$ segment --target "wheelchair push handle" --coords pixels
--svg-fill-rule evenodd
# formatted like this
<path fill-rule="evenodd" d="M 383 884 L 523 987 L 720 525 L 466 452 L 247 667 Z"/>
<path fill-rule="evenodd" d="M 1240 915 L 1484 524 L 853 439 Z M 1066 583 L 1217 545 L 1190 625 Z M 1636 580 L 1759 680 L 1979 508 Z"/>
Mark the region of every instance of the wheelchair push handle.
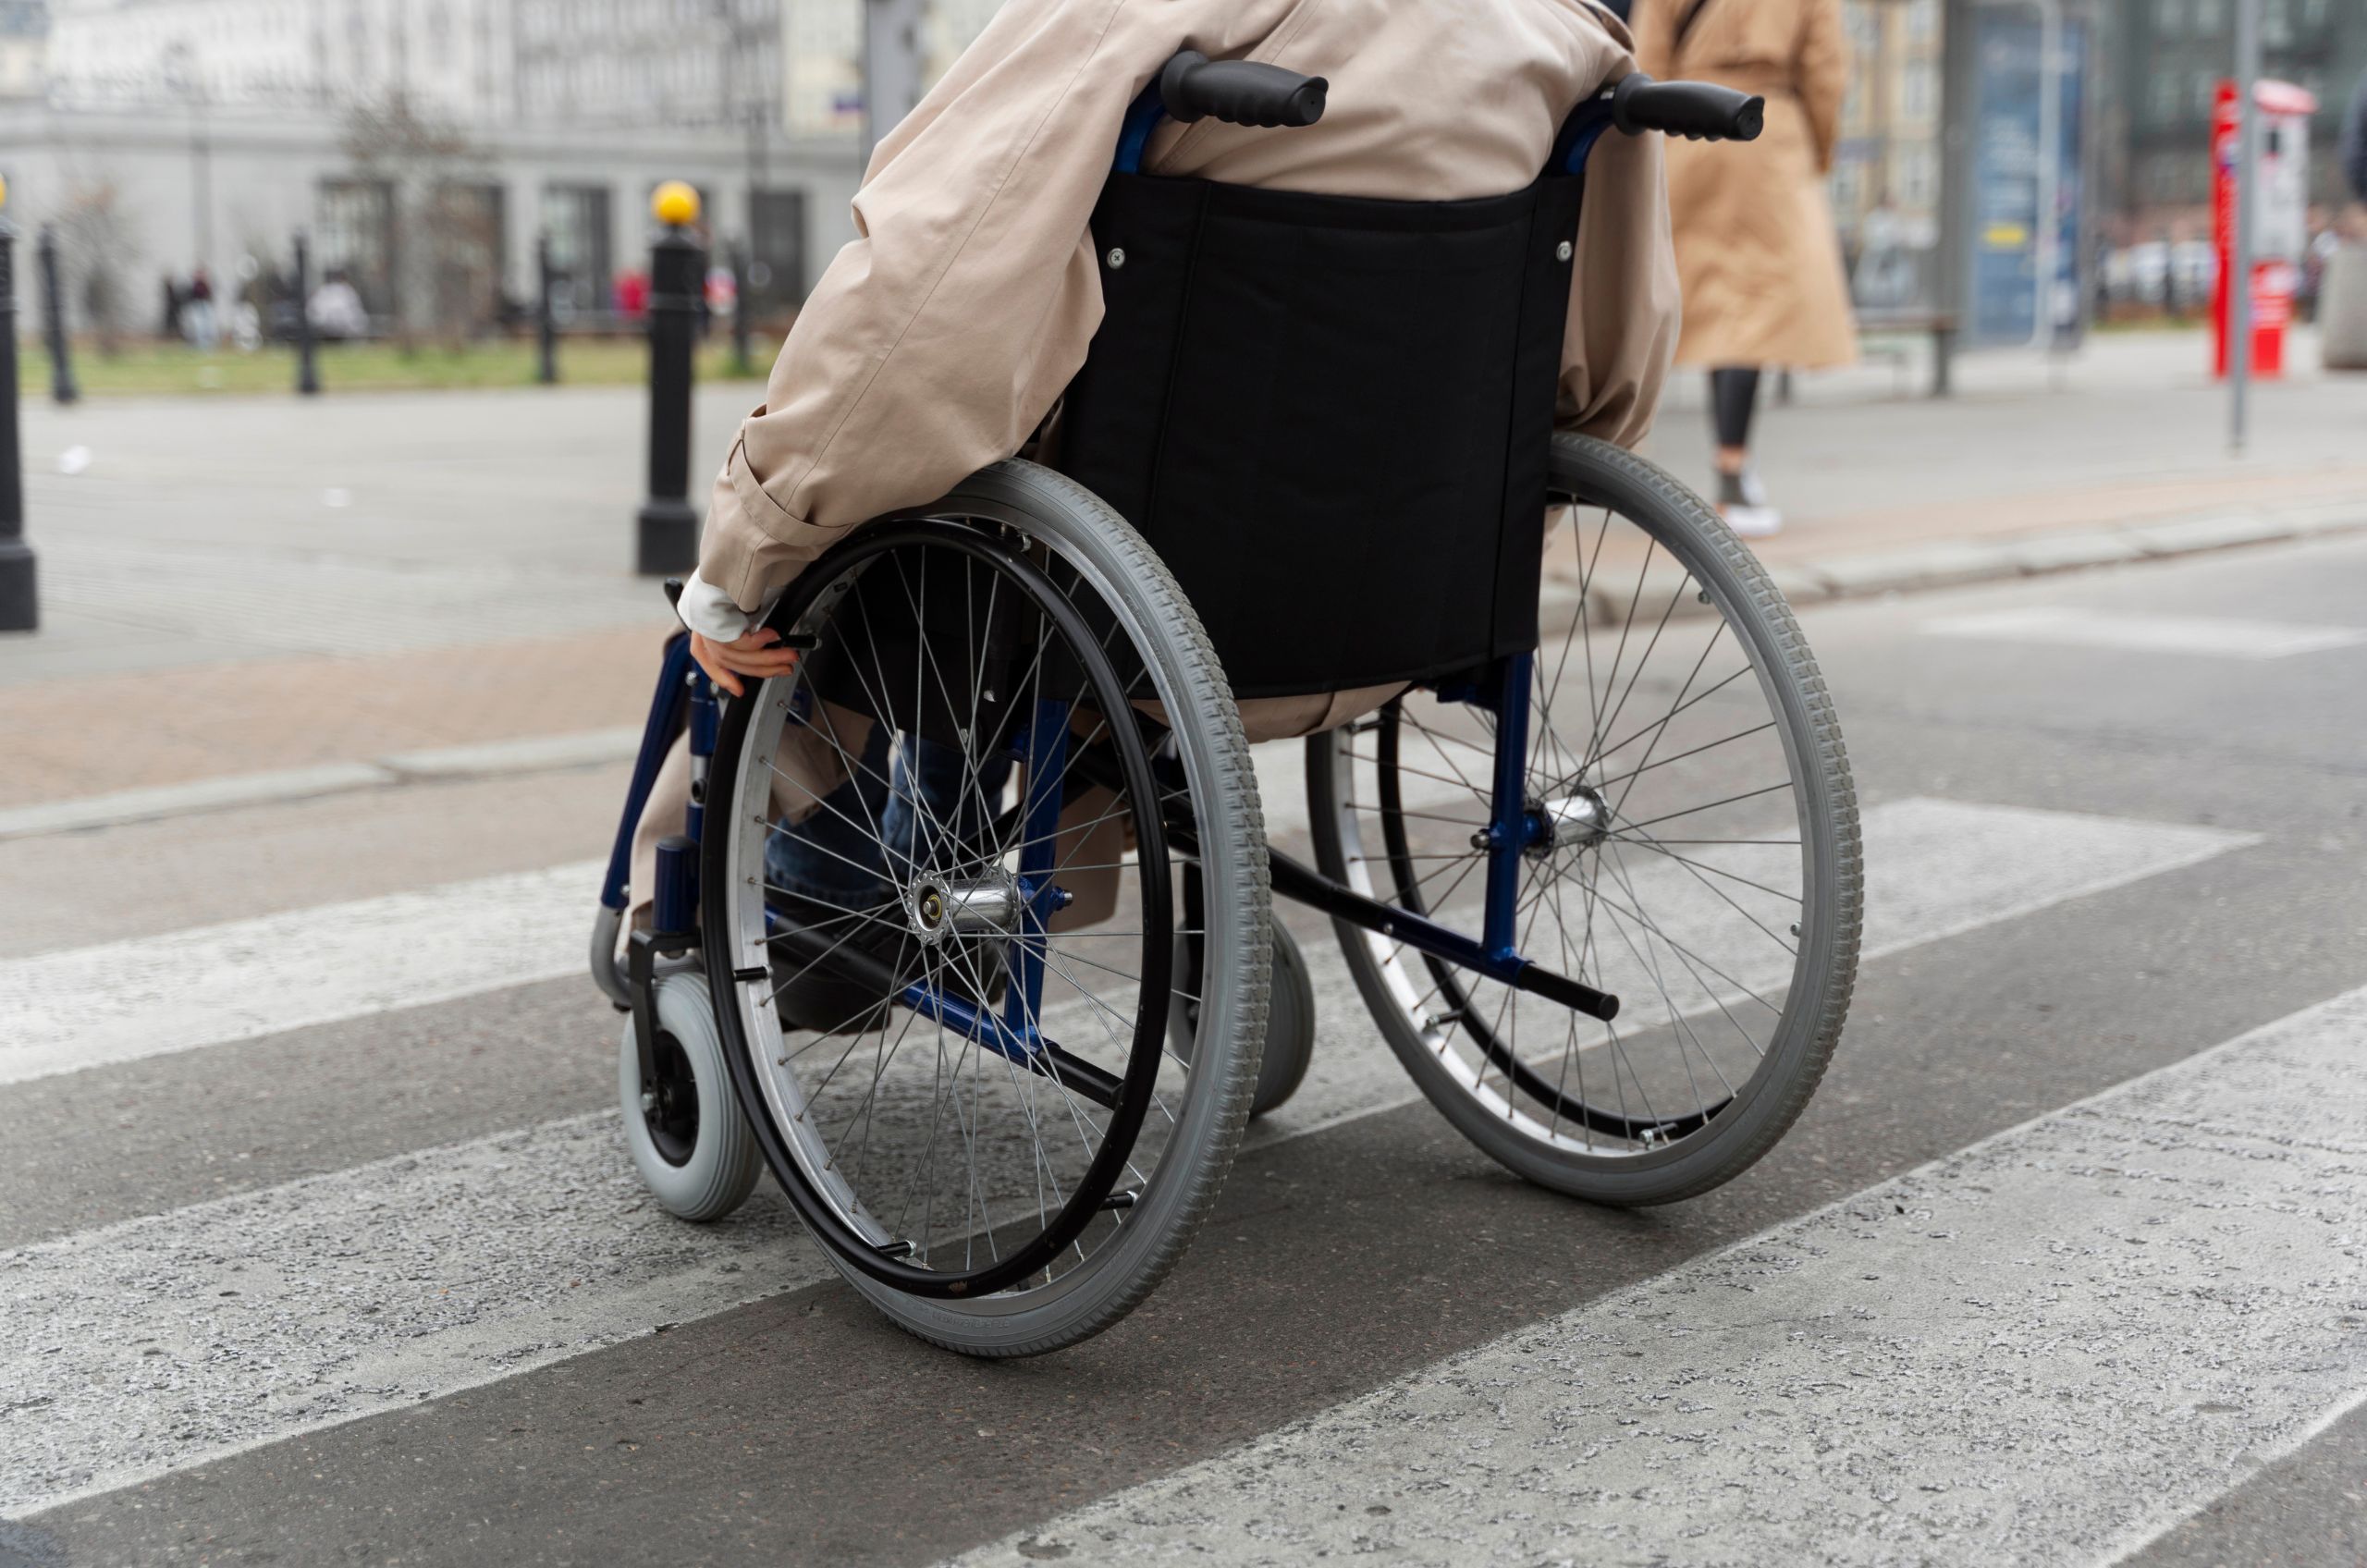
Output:
<path fill-rule="evenodd" d="M 1764 124 L 1764 98 L 1716 84 L 1686 81 L 1658 82 L 1643 72 L 1634 72 L 1620 80 L 1611 93 L 1613 123 L 1625 134 L 1654 129 L 1692 140 L 1748 141 L 1759 138 Z"/>
<path fill-rule="evenodd" d="M 1172 57 L 1159 79 L 1159 96 L 1169 117 L 1186 124 L 1209 116 L 1238 125 L 1266 128 L 1296 128 L 1315 125 L 1325 112 L 1328 80 L 1306 76 L 1267 63 L 1245 61 L 1211 61 L 1200 52 L 1186 50 Z"/>

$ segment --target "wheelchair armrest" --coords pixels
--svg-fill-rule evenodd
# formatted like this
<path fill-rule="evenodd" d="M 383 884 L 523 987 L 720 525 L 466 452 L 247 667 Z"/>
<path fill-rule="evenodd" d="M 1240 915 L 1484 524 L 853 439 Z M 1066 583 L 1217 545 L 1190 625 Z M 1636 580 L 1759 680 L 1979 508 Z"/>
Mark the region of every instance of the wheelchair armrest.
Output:
<path fill-rule="evenodd" d="M 1276 128 L 1310 126 L 1320 120 L 1325 108 L 1329 84 L 1325 78 L 1305 76 L 1270 64 L 1247 61 L 1211 61 L 1200 52 L 1186 50 L 1174 56 L 1161 72 L 1158 85 L 1167 116 L 1180 122 L 1191 123 L 1207 116 L 1245 126 Z"/>

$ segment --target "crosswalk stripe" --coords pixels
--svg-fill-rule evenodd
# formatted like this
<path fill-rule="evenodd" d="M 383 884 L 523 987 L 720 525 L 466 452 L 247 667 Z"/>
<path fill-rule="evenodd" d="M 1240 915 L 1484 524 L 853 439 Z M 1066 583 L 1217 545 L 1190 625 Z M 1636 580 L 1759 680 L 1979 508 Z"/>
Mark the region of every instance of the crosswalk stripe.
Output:
<path fill-rule="evenodd" d="M 1883 803 L 1865 812 L 1862 821 L 1868 903 L 1863 954 L 1868 961 L 2175 870 L 2257 841 L 2257 836 L 2220 829 L 1918 797 Z M 1349 1040 L 1325 1036 L 1301 1088 L 1291 1101 L 1253 1126 L 1251 1141 L 1302 1133 L 1412 1100 L 1414 1090 L 1388 1076 L 1395 1062 L 1363 1023 L 1364 1003 L 1343 964 L 1328 953 L 1315 971 L 1318 1014 L 1329 1021 L 1354 1020 Z"/>
<path fill-rule="evenodd" d="M 2366 987 L 2015 1129 L 1539 1326 L 1454 1357 L 1226 1454 L 1124 1491 L 960 1561 L 1010 1565 L 1061 1554 L 1084 1562 L 1296 1562 L 1371 1552 L 1468 1562 L 1608 1560 L 1880 1563 L 1925 1559 L 1940 1540 L 1989 1561 L 2112 1562 L 2324 1427 L 2367 1390 L 2367 1338 L 2358 1331 L 2367 1223 Z"/>
<path fill-rule="evenodd" d="M 2367 628 L 2300 625 L 2217 618 L 2145 615 L 2064 606 L 2032 606 L 1933 618 L 1921 622 L 1921 630 L 1930 634 L 1964 638 L 2078 645 L 2152 653 L 2186 654 L 2250 660 L 2272 660 L 2367 643 Z"/>
<path fill-rule="evenodd" d="M 277 913 L 158 937 L 120 941 L 0 962 L 0 1084 L 246 1039 L 471 995 L 584 970 L 601 864 L 588 862 L 367 900 Z"/>
<path fill-rule="evenodd" d="M 702 1228 L 674 1221 L 647 1198 L 624 1155 L 614 1112 L 600 1112 L 224 1198 L 0 1254 L 0 1315 L 16 1326 L 0 1358 L 0 1513 L 54 1504 L 194 1462 L 464 1389 L 824 1278 L 829 1268 L 769 1189 L 726 1223 Z"/>
<path fill-rule="evenodd" d="M 47 1330 L 0 1341 L 0 1390 L 29 1390 L 0 1424 L 0 1510 L 43 1506 L 295 1434 L 471 1387 L 827 1276 L 827 1267 L 769 1192 L 730 1221 L 705 1230 L 672 1222 L 645 1199 L 626 1162 L 613 1117 L 603 1113 L 378 1162 L 0 1253 L 0 1317 Z M 1869 864 L 1876 868 L 1868 925 L 1873 950 L 1888 953 L 2189 864 L 2254 840 L 2222 830 L 1912 799 L 1868 812 Z M 1290 1106 L 1252 1127 L 1253 1147 L 1308 1133 L 1413 1098 L 1400 1070 L 1373 1035 L 1341 960 L 1320 945 L 1309 951 L 1326 1025 L 1308 1082 Z M 546 896 L 580 916 L 584 868 L 570 867 Z"/>

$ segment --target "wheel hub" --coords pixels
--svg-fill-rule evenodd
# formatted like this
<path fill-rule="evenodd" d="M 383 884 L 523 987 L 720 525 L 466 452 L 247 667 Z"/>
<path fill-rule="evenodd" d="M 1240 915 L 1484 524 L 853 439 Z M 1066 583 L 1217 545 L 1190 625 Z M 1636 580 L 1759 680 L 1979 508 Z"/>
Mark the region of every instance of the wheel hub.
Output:
<path fill-rule="evenodd" d="M 644 1085 L 643 1110 L 654 1146 L 668 1164 L 679 1166 L 688 1161 L 696 1145 L 699 1127 L 699 1107 L 695 1078 L 686 1052 L 670 1034 L 660 1033 L 656 1042 L 656 1080 Z"/>
<path fill-rule="evenodd" d="M 910 928 L 924 944 L 935 946 L 950 937 L 1006 937 L 1018 929 L 1024 906 L 1016 881 L 1005 874 L 963 882 L 927 876 L 916 880 L 907 892 L 906 905 Z"/>
<path fill-rule="evenodd" d="M 1529 815 L 1539 827 L 1529 851 L 1533 857 L 1541 858 L 1557 851 L 1580 851 L 1596 846 L 1608 838 L 1613 812 L 1600 791 L 1589 786 L 1578 785 L 1568 795 L 1532 805 Z"/>

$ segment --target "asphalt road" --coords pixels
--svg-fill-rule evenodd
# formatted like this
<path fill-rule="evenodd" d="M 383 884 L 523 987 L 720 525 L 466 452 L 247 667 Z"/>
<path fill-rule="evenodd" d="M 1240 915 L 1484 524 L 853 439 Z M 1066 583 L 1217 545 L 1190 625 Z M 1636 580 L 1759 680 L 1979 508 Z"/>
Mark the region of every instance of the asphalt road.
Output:
<path fill-rule="evenodd" d="M 1218 1217 L 1149 1305 L 1085 1347 L 1020 1366 L 965 1363 L 905 1339 L 833 1279 L 771 1192 L 708 1231 L 666 1220 L 641 1199 L 612 1121 L 615 1017 L 549 945 L 579 943 L 592 888 L 570 866 L 603 851 L 615 770 L 399 790 L 0 844 L 0 905 L 55 912 L 0 949 L 0 1008 L 30 995 L 51 1038 L 0 1040 L 0 1564 L 1107 1562 L 1294 1562 L 1367 1552 L 1395 1562 L 2367 1562 L 2367 544 L 2336 541 L 1807 612 L 1868 806 L 1869 954 L 1841 1053 L 1809 1114 L 1770 1159 L 1711 1196 L 1644 1214 L 1590 1209 L 1516 1183 L 1407 1094 L 1313 923 L 1325 1025 L 1316 1080 L 1249 1140 Z M 377 989 L 316 980 L 360 968 L 374 932 L 404 951 Z"/>

